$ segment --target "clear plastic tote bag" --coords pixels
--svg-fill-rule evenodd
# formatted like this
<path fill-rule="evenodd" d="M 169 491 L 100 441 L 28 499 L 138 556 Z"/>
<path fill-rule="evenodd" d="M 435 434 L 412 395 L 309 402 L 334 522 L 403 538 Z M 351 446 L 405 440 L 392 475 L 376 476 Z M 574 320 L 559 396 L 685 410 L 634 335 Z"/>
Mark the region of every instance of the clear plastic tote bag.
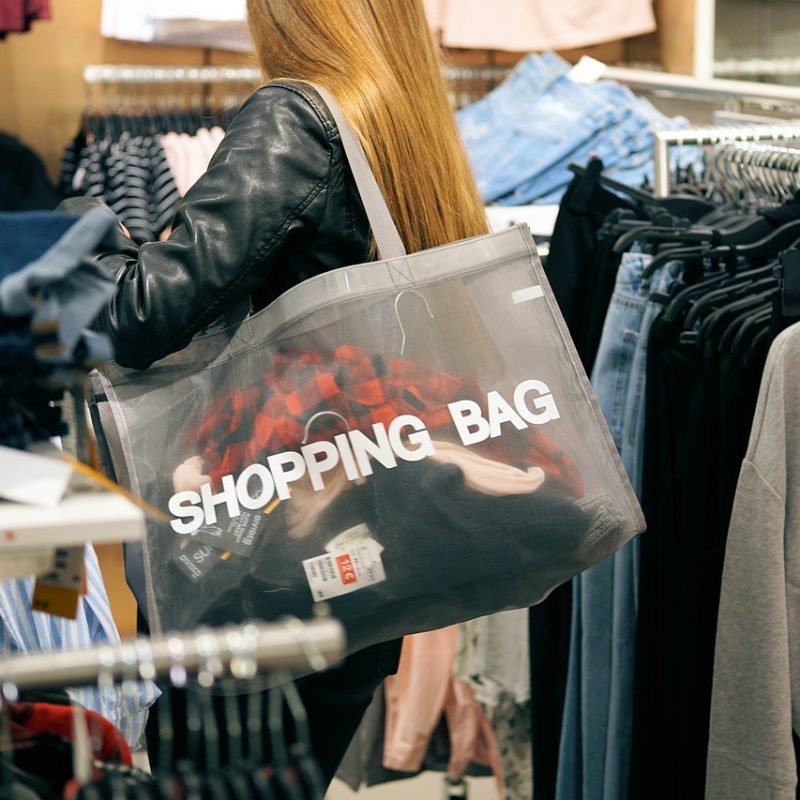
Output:
<path fill-rule="evenodd" d="M 320 90 L 335 117 L 382 259 L 332 271 L 295 286 L 264 310 L 216 333 L 198 336 L 188 347 L 139 372 L 108 364 L 98 376 L 104 397 L 103 432 L 113 447 L 115 471 L 133 491 L 167 513 L 171 522 L 149 521 L 143 575 L 150 627 L 156 631 L 294 615 L 309 617 L 316 603 L 325 602 L 346 627 L 349 653 L 385 640 L 540 601 L 556 586 L 615 551 L 644 528 L 642 516 L 546 280 L 529 230 L 523 226 L 407 255 L 357 139 L 331 96 Z"/>

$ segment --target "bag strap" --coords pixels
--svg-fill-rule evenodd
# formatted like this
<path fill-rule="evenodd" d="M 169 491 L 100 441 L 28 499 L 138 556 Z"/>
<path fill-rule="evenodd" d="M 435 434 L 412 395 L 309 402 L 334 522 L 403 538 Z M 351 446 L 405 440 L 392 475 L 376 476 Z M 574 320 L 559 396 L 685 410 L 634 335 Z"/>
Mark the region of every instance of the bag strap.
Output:
<path fill-rule="evenodd" d="M 309 83 L 319 94 L 327 106 L 338 128 L 344 150 L 371 227 L 381 260 L 405 256 L 406 250 L 383 195 L 371 169 L 363 148 L 354 130 L 345 117 L 337 100 L 328 90 L 314 83 Z"/>

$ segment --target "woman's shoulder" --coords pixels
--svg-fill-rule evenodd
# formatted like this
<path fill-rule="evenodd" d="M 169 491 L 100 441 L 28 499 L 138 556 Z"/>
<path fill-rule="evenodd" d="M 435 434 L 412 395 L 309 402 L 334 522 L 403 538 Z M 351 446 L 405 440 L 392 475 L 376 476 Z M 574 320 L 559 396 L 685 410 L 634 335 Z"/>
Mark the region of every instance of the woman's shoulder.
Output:
<path fill-rule="evenodd" d="M 297 122 L 320 129 L 328 140 L 338 139 L 338 129 L 326 105 L 315 88 L 306 82 L 281 80 L 267 83 L 254 91 L 242 106 L 240 114 L 272 117 L 279 122 L 283 120 Z"/>

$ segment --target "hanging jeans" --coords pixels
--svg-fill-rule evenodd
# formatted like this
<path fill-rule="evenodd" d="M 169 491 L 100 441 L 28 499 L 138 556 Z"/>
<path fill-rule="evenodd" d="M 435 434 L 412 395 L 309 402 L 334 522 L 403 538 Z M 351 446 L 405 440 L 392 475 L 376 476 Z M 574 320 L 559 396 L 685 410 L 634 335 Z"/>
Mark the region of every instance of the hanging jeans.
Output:
<path fill-rule="evenodd" d="M 630 542 L 614 555 L 576 577 L 573 582 L 573 611 L 569 670 L 560 753 L 556 797 L 560 800 L 623 800 L 627 795 L 627 767 L 630 757 L 633 664 L 636 617 L 635 551 Z M 627 252 L 620 265 L 592 376 L 593 386 L 617 447 L 622 449 L 626 405 L 633 363 L 649 292 L 649 284 L 642 283 L 642 274 L 652 256 Z"/>

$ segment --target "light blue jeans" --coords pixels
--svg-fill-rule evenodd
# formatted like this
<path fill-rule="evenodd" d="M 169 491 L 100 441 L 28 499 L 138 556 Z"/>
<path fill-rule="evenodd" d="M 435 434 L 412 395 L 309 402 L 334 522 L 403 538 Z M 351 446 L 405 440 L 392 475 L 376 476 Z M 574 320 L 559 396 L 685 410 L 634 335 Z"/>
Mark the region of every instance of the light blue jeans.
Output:
<path fill-rule="evenodd" d="M 557 800 L 624 800 L 627 796 L 627 778 L 631 746 L 633 661 L 636 623 L 636 550 L 632 541 L 616 553 L 575 578 L 573 582 L 573 609 L 568 679 L 561 740 L 556 793 Z M 648 298 L 649 285 L 642 283 L 642 274 L 652 256 L 627 252 L 621 261 L 592 376 L 592 383 L 616 445 L 621 451 L 632 368 Z"/>
<path fill-rule="evenodd" d="M 459 116 L 462 133 L 479 189 L 485 201 L 489 203 L 509 194 L 547 169 L 569 158 L 583 144 L 593 141 L 599 132 L 613 127 L 630 115 L 630 108 L 608 101 L 609 91 L 592 91 L 595 87 L 582 86 L 562 75 L 537 85 L 538 95 L 529 85 L 523 102 L 505 103 L 495 110 L 490 131 L 487 123 L 480 136 Z"/>

